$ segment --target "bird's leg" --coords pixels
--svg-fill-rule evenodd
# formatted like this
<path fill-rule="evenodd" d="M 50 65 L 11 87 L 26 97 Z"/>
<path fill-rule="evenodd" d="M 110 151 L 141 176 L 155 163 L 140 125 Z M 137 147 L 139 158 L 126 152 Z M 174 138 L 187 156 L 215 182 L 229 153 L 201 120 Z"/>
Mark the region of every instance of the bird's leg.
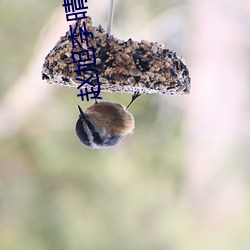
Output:
<path fill-rule="evenodd" d="M 129 104 L 127 105 L 126 110 L 130 107 L 133 102 L 140 96 L 142 95 L 138 92 L 140 91 L 135 92 L 132 96 L 132 98 Z"/>

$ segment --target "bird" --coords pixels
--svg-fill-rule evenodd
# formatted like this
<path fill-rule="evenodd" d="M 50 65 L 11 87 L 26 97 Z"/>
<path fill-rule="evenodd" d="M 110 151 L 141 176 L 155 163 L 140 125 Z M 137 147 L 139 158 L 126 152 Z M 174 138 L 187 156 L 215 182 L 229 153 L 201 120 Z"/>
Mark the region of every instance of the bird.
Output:
<path fill-rule="evenodd" d="M 121 141 L 127 135 L 132 133 L 134 129 L 135 123 L 133 115 L 127 111 L 129 107 L 140 94 L 136 92 L 132 97 L 132 99 L 128 106 L 126 107 L 121 104 L 107 101 L 96 102 L 92 105 L 87 108 L 85 112 L 82 109 L 78 104 L 79 116 L 75 126 L 76 134 L 83 145 L 91 149 L 110 148 L 117 146 Z"/>

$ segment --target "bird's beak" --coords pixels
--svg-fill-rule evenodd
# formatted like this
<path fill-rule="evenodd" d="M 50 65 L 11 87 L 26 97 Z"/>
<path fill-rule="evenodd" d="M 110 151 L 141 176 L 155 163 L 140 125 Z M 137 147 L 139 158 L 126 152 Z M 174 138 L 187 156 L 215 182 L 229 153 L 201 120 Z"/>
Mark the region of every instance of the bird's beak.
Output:
<path fill-rule="evenodd" d="M 80 114 L 80 118 L 86 118 L 85 114 L 79 105 L 78 104 L 78 109 Z"/>

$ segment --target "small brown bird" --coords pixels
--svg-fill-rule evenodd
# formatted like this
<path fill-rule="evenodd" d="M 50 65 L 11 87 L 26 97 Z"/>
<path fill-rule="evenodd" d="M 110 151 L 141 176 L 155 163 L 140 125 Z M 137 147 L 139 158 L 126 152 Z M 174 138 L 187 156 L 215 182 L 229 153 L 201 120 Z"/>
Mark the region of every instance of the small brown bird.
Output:
<path fill-rule="evenodd" d="M 134 126 L 134 119 L 132 115 L 127 110 L 128 108 L 140 94 L 136 92 L 132 97 L 132 99 L 127 108 L 120 104 L 105 101 L 93 104 L 93 105 L 87 108 L 85 113 L 78 104 L 78 108 L 80 113 L 79 118 L 76 124 L 76 133 L 81 142 L 86 146 L 92 149 L 103 148 L 109 148 L 118 145 L 121 140 L 127 135 L 133 132 Z"/>

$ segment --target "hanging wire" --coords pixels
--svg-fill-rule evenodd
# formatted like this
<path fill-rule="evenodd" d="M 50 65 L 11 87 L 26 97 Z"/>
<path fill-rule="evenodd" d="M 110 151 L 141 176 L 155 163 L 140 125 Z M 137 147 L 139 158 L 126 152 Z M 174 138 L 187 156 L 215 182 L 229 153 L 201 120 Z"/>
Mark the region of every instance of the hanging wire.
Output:
<path fill-rule="evenodd" d="M 113 20 L 114 10 L 115 4 L 115 0 L 110 0 L 110 2 L 108 16 L 107 32 L 109 34 L 111 34 Z"/>

